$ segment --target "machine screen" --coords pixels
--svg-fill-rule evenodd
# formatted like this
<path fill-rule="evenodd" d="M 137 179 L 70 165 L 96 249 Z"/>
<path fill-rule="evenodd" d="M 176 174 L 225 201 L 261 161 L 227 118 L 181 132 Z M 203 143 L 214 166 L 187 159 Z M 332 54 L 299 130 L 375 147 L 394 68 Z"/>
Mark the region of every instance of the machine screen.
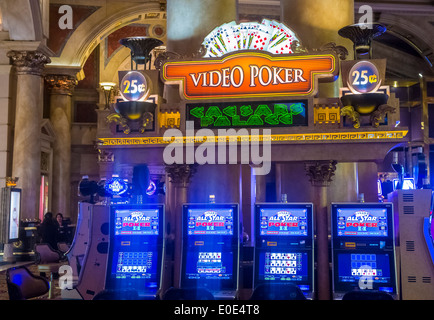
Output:
<path fill-rule="evenodd" d="M 112 264 L 112 275 L 117 279 L 135 279 L 133 280 L 147 279 L 147 287 L 157 287 L 157 252 L 153 250 L 149 251 L 122 251 L 121 247 L 120 250 L 116 252 L 115 263 Z"/>
<path fill-rule="evenodd" d="M 9 240 L 15 240 L 19 238 L 19 232 L 20 210 L 20 200 L 21 192 L 18 190 L 11 190 L 10 199 L 10 206 L 9 235 Z"/>
<path fill-rule="evenodd" d="M 303 282 L 308 281 L 308 256 L 307 252 L 279 252 L 263 251 L 259 253 L 258 278 L 259 281 L 265 281 L 285 283 L 286 282 Z"/>
<path fill-rule="evenodd" d="M 231 236 L 234 232 L 233 228 L 234 226 L 234 213 L 232 208 L 214 208 L 210 209 L 204 208 L 188 208 L 188 235 L 227 235 Z"/>
<path fill-rule="evenodd" d="M 364 206 L 362 207 L 346 207 L 336 208 L 336 234 L 338 237 L 345 236 L 368 237 L 388 237 L 388 212 L 387 208 L 381 207 L 368 207 Z"/>
<path fill-rule="evenodd" d="M 233 252 L 226 252 L 222 250 L 218 251 L 189 250 L 187 253 L 186 274 L 186 278 L 190 280 L 231 280 L 233 275 L 232 265 L 233 259 Z"/>
<path fill-rule="evenodd" d="M 352 287 L 358 287 L 361 289 L 375 289 L 389 292 L 393 292 L 392 284 L 393 280 L 393 276 L 391 275 L 390 256 L 388 253 L 341 253 L 337 255 L 338 263 L 338 283 L 345 285 L 346 284 Z"/>
<path fill-rule="evenodd" d="M 308 210 L 305 208 L 280 208 L 264 207 L 260 209 L 260 235 L 263 236 L 269 235 L 278 236 L 307 236 L 308 234 L 307 218 Z"/>
<path fill-rule="evenodd" d="M 115 209 L 115 235 L 153 235 L 158 236 L 159 232 L 159 209 Z"/>

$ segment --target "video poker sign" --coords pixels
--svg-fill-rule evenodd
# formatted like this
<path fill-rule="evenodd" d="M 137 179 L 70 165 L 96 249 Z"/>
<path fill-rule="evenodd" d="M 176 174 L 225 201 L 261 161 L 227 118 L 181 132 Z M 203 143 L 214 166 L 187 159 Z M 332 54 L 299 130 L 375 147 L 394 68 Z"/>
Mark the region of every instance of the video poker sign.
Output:
<path fill-rule="evenodd" d="M 346 227 L 377 227 L 378 219 L 377 217 L 370 214 L 366 211 L 362 210 L 358 211 L 353 215 L 348 217 L 347 216 Z"/>
<path fill-rule="evenodd" d="M 206 210 L 203 214 L 198 216 L 194 219 L 195 221 L 191 218 L 192 221 L 189 224 L 191 229 L 195 229 L 189 232 L 189 234 L 218 234 L 223 235 L 228 234 L 232 234 L 232 219 L 226 216 L 222 215 L 217 212 L 213 210 Z"/>
<path fill-rule="evenodd" d="M 317 83 L 319 79 L 326 81 L 336 81 L 338 70 L 336 57 L 332 54 L 306 55 L 274 55 L 263 52 L 253 51 L 244 51 L 226 55 L 216 59 L 204 59 L 196 61 L 169 61 L 164 64 L 162 70 L 163 81 L 168 84 L 178 84 L 180 88 L 180 95 L 187 100 L 241 98 L 296 96 L 313 96 L 317 91 Z"/>
<path fill-rule="evenodd" d="M 158 235 L 158 224 L 156 224 L 152 216 L 146 215 L 140 211 L 135 211 L 125 215 L 120 211 L 116 218 L 115 225 L 116 230 L 115 234 L 120 235 L 118 234 L 152 235 Z"/>
<path fill-rule="evenodd" d="M 298 225 L 298 217 L 293 215 L 289 212 L 285 210 L 280 211 L 276 213 L 278 214 L 270 217 L 268 223 L 268 227 L 297 227 Z"/>

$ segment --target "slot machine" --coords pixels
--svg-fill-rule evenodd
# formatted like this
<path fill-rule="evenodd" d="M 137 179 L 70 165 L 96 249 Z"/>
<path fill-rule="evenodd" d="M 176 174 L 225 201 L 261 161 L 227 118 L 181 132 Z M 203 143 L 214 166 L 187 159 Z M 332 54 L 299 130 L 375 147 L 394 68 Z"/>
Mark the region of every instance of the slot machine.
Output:
<path fill-rule="evenodd" d="M 79 218 L 81 226 L 78 228 L 80 235 L 76 234 L 76 240 L 70 251 L 68 258 L 69 265 L 70 265 L 74 283 L 71 289 L 66 288 L 61 291 L 61 296 L 63 300 L 91 300 L 100 292 L 104 290 L 109 240 L 109 221 L 110 207 L 105 205 L 101 205 L 86 203 L 81 203 L 80 208 L 82 217 Z M 76 279 L 78 272 L 78 281 Z"/>
<path fill-rule="evenodd" d="M 158 204 L 148 205 L 112 205 L 110 209 L 110 237 L 107 264 L 105 290 L 130 290 L 136 292 L 139 298 L 145 300 L 151 300 L 156 299 L 161 288 L 164 251 L 164 205 Z"/>
<path fill-rule="evenodd" d="M 337 300 L 342 298 L 348 292 L 360 290 L 373 293 L 378 291 L 390 294 L 396 300 L 398 296 L 393 215 L 393 203 L 331 203 L 332 242 L 333 298 Z"/>
<path fill-rule="evenodd" d="M 239 264 L 241 227 L 238 204 L 217 204 L 210 203 L 206 204 L 183 204 L 182 249 L 180 288 L 206 288 L 219 300 L 232 300 L 237 299 L 239 278 Z"/>
<path fill-rule="evenodd" d="M 254 289 L 259 285 L 287 285 L 291 284 L 299 287 L 307 299 L 312 299 L 314 295 L 314 251 L 313 218 L 313 204 L 309 203 L 255 203 L 255 241 L 254 264 Z"/>
<path fill-rule="evenodd" d="M 432 205 L 432 190 L 428 189 L 417 189 L 413 190 L 397 190 L 388 194 L 388 199 L 394 206 L 396 245 L 398 260 L 401 300 L 434 300 L 434 290 L 433 281 L 434 277 L 433 254 L 433 245 L 432 238 L 429 234 L 429 222 Z"/>
<path fill-rule="evenodd" d="M 73 240 L 69 249 L 65 254 L 68 260 L 69 267 L 71 265 L 74 281 L 77 282 L 82 268 L 85 256 L 88 246 L 90 237 L 91 215 L 92 210 L 94 205 L 90 203 L 84 202 L 80 202 L 79 205 L 78 215 L 75 234 Z"/>

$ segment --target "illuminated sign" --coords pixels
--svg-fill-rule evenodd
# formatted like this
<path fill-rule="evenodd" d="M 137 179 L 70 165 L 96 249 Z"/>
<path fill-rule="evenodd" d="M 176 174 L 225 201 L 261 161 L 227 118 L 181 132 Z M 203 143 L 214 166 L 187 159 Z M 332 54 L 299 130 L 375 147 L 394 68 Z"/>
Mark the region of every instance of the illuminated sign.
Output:
<path fill-rule="evenodd" d="M 307 126 L 307 100 L 301 100 L 297 101 L 251 102 L 229 103 L 208 103 L 186 104 L 186 117 L 187 121 L 194 121 L 194 128 L 220 128 L 243 127 L 279 127 L 302 126 Z"/>
<path fill-rule="evenodd" d="M 115 235 L 158 235 L 158 228 L 159 230 L 158 221 L 158 210 L 152 209 L 141 209 L 137 210 L 131 209 L 120 209 L 115 211 Z"/>
<path fill-rule="evenodd" d="M 348 82 L 347 84 L 352 93 L 357 94 L 369 93 L 376 92 L 381 85 L 381 81 L 380 74 L 376 66 L 372 62 L 366 61 L 360 61 L 353 66 L 350 71 L 348 77 Z"/>
<path fill-rule="evenodd" d="M 290 96 L 310 96 L 316 94 L 318 78 L 323 78 L 331 81 L 335 80 L 338 68 L 336 66 L 337 60 L 335 56 L 331 54 L 297 56 L 291 55 L 285 55 L 273 56 L 263 52 L 245 51 L 224 56 L 221 60 L 205 59 L 198 61 L 170 61 L 163 64 L 162 77 L 167 84 L 180 84 L 180 94 L 187 99 L 234 98 L 263 97 Z"/>
<path fill-rule="evenodd" d="M 370 208 L 370 210 L 345 208 L 339 208 L 337 218 L 337 236 L 358 236 L 362 237 L 367 236 L 371 236 L 384 237 L 388 235 L 387 216 L 387 210 L 383 208 Z"/>
<path fill-rule="evenodd" d="M 122 96 L 125 101 L 143 101 L 147 99 L 150 94 L 150 90 L 145 77 L 141 72 L 137 71 L 130 71 L 122 78 L 120 86 L 120 92 Z"/>
<path fill-rule="evenodd" d="M 9 241 L 14 240 L 19 238 L 19 234 L 20 212 L 20 204 L 21 192 L 22 191 L 14 189 L 16 190 L 11 190 L 10 197 L 9 228 Z"/>
<path fill-rule="evenodd" d="M 125 193 L 128 189 L 128 183 L 123 180 L 117 177 L 113 177 L 107 181 L 104 187 L 106 191 L 107 192 L 112 195 L 121 195 Z"/>
<path fill-rule="evenodd" d="M 230 209 L 221 209 L 209 210 L 203 211 L 203 209 L 189 209 L 188 226 L 188 235 L 233 235 L 233 211 Z"/>
<path fill-rule="evenodd" d="M 147 188 L 146 193 L 149 196 L 154 195 L 157 189 L 156 185 L 151 179 L 149 187 Z"/>
<path fill-rule="evenodd" d="M 241 141 L 246 138 L 249 141 L 270 141 L 275 143 L 286 142 L 298 142 L 302 141 L 309 142 L 317 142 L 321 141 L 325 142 L 338 141 L 352 141 L 356 140 L 365 141 L 392 140 L 403 139 L 407 134 L 409 130 L 393 130 L 389 131 L 362 131 L 352 132 L 348 131 L 336 132 L 294 133 L 253 136 L 249 135 L 233 136 L 227 134 L 226 138 Z M 99 138 L 99 143 L 103 146 L 125 146 L 140 145 L 144 146 L 167 145 L 175 142 L 183 144 L 188 143 L 202 143 L 205 141 L 213 141 L 217 144 L 222 137 L 217 135 L 197 136 L 182 136 L 182 134 L 178 137 L 167 137 L 163 136 L 157 137 L 112 138 Z"/>

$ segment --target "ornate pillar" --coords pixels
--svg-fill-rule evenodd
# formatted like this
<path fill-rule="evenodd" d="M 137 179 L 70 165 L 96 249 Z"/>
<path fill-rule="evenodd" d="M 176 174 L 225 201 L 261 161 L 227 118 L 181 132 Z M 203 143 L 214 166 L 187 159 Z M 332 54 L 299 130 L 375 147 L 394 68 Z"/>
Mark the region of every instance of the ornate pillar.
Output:
<path fill-rule="evenodd" d="M 51 210 L 54 214 L 61 213 L 66 217 L 70 217 L 71 180 L 71 129 L 72 95 L 77 82 L 76 77 L 69 75 L 49 74 L 44 77 L 48 86 L 50 97 L 50 120 L 56 135 L 56 138 L 53 144 L 52 201 Z"/>
<path fill-rule="evenodd" d="M 317 266 L 318 288 L 318 300 L 329 300 L 331 296 L 330 287 L 330 279 L 328 230 L 328 207 L 327 188 L 332 181 L 336 168 L 337 161 L 331 160 L 329 161 L 318 161 L 305 164 L 305 169 L 311 183 L 314 188 L 314 227 L 316 235 Z"/>
<path fill-rule="evenodd" d="M 17 76 L 17 84 L 14 137 L 13 156 L 12 176 L 19 178 L 17 186 L 22 189 L 22 199 L 21 206 L 22 218 L 26 218 L 33 219 L 38 217 L 39 201 L 39 192 L 41 180 L 41 171 L 40 167 L 41 155 L 41 131 L 43 96 L 43 87 L 42 74 L 45 64 L 50 63 L 51 59 L 39 51 L 10 51 L 7 55 L 15 68 Z"/>
<path fill-rule="evenodd" d="M 191 179 L 196 171 L 196 166 L 194 165 L 183 164 L 181 165 L 174 164 L 166 166 L 165 170 L 169 178 L 169 185 L 168 190 L 174 192 L 171 194 L 167 194 L 166 198 L 169 200 L 168 206 L 170 210 L 166 216 L 166 223 L 170 223 L 170 236 L 174 241 L 174 264 L 173 287 L 179 287 L 180 283 L 181 260 L 182 244 L 182 205 L 188 201 L 188 189 Z"/>

